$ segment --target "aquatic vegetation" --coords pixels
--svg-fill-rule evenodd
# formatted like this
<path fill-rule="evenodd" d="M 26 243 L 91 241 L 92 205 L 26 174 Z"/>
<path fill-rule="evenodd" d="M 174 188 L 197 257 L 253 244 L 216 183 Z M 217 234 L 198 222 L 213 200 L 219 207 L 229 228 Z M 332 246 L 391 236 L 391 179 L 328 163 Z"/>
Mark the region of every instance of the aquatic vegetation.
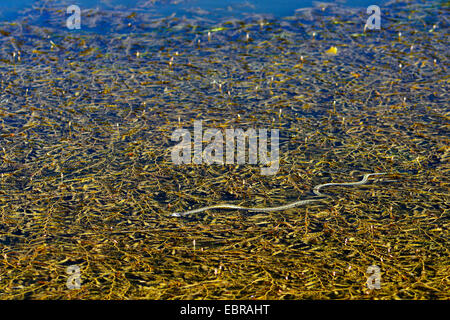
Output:
<path fill-rule="evenodd" d="M 256 16 L 212 21 L 203 15 L 158 17 L 150 12 L 119 10 L 87 10 L 81 23 L 89 29 L 73 32 L 61 27 L 65 14 L 64 8 L 42 6 L 24 11 L 24 18 L 0 24 L 0 299 L 373 299 L 449 299 L 449 188 L 448 31 L 448 4 L 436 2 L 414 3 L 393 2 L 383 13 L 381 30 L 364 30 L 365 11 L 332 6 L 303 9 L 284 19 Z M 171 160 L 171 133 L 179 127 L 192 127 L 198 119 L 208 128 L 262 128 L 279 130 L 280 149 L 279 170 L 275 176 L 262 176 L 256 165 L 174 165 Z M 309 197 L 312 187 L 332 181 L 357 181 L 365 172 L 387 172 L 386 178 L 357 188 L 332 188 L 333 198 L 280 212 L 199 212 L 182 219 L 169 217 L 171 213 L 227 202 L 242 206 L 273 207 Z M 367 266 L 378 265 L 382 271 L 381 290 L 367 289 Z M 81 288 L 69 290 L 66 285 L 68 265 L 80 266 Z M 336 55 L 323 54 L 332 46 L 340 49 Z"/>

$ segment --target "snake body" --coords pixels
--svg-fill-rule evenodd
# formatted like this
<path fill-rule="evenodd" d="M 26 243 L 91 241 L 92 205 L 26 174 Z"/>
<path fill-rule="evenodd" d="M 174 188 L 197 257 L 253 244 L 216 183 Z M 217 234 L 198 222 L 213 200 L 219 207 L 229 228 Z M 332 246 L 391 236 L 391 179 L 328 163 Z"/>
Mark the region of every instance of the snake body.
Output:
<path fill-rule="evenodd" d="M 327 195 L 321 193 L 320 190 L 321 188 L 331 186 L 352 186 L 361 185 L 365 184 L 370 176 L 387 174 L 385 173 L 372 173 L 364 175 L 362 180 L 357 182 L 337 183 L 329 183 L 317 185 L 313 189 L 314 194 L 322 198 L 317 198 L 301 200 L 281 206 L 273 207 L 263 207 L 259 208 L 255 207 L 244 207 L 236 205 L 228 204 L 218 204 L 197 209 L 183 212 L 174 212 L 169 216 L 176 217 L 183 217 L 188 215 L 197 213 L 213 209 L 225 209 L 244 210 L 252 212 L 266 212 L 279 211 L 288 209 L 299 206 L 305 205 L 313 202 L 322 201 Z"/>

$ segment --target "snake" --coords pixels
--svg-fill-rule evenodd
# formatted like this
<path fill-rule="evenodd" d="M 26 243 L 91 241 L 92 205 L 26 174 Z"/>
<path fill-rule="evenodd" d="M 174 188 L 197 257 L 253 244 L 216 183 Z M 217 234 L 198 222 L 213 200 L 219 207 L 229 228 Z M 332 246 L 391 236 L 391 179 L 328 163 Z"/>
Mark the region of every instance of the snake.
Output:
<path fill-rule="evenodd" d="M 315 198 L 296 201 L 285 205 L 273 207 L 246 207 L 230 204 L 217 204 L 188 211 L 182 212 L 174 212 L 169 216 L 176 217 L 184 217 L 193 214 L 202 212 L 207 210 L 218 209 L 224 209 L 243 210 L 251 212 L 269 212 L 286 210 L 295 207 L 305 205 L 310 203 L 324 200 L 324 198 L 330 196 L 320 192 L 320 189 L 324 187 L 335 186 L 355 186 L 362 185 L 366 184 L 370 176 L 380 175 L 387 174 L 384 172 L 382 173 L 370 173 L 363 176 L 362 180 L 355 182 L 327 183 L 318 185 L 313 188 L 313 191 L 316 196 L 321 198 Z"/>

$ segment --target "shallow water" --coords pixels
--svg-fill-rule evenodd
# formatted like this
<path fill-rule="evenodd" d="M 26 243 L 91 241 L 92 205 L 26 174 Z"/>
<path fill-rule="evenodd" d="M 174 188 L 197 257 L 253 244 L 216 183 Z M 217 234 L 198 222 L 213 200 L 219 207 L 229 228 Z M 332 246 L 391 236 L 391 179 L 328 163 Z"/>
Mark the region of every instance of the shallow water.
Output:
<path fill-rule="evenodd" d="M 444 2 L 409 3 L 395 2 L 381 5 L 381 30 L 363 30 L 368 17 L 365 7 L 287 2 L 275 9 L 267 1 L 252 5 L 234 1 L 230 8 L 210 7 L 201 1 L 118 6 L 115 1 L 82 7 L 81 29 L 69 30 L 66 25 L 68 3 L 44 2 L 3 11 L 0 26 L 0 299 L 137 299 L 449 299 L 448 224 L 449 121 L 448 94 L 448 4 Z M 202 121 L 203 129 L 279 130 L 278 170 L 273 175 L 262 175 L 261 162 L 251 164 L 247 155 L 242 164 L 174 164 L 172 151 L 178 142 L 171 139 L 176 129 L 186 129 L 194 138 L 195 120 Z M 369 184 L 352 187 L 332 187 L 321 190 L 329 195 L 324 201 L 278 212 L 258 213 L 228 210 L 212 210 L 177 219 L 169 214 L 222 203 L 251 207 L 271 207 L 314 197 L 313 186 L 331 182 L 354 182 L 370 172 L 387 172 L 384 176 L 371 177 Z M 380 289 L 367 288 L 368 267 L 375 265 L 382 270 Z M 68 282 L 70 265 L 79 268 L 80 287 Z"/>

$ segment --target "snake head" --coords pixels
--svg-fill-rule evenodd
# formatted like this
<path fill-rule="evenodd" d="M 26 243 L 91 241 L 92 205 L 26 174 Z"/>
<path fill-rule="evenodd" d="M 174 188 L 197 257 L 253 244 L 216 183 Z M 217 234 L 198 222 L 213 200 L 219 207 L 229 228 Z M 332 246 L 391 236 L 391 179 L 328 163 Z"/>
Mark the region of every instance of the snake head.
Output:
<path fill-rule="evenodd" d="M 181 214 L 177 212 L 175 212 L 169 215 L 172 217 L 181 217 Z"/>

